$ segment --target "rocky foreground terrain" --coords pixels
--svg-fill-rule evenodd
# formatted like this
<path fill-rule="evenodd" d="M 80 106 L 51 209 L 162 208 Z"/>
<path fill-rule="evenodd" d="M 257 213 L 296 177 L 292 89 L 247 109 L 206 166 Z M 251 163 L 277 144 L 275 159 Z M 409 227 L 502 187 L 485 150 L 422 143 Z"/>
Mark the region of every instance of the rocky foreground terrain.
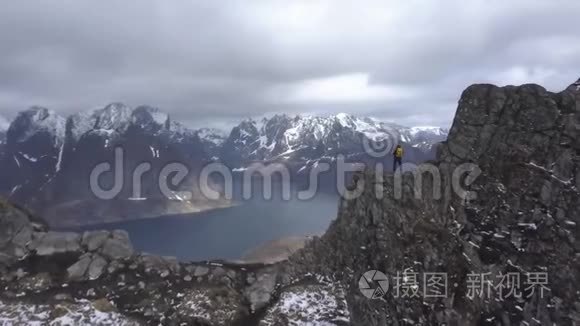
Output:
<path fill-rule="evenodd" d="M 173 259 L 134 252 L 126 233 L 121 231 L 77 234 L 48 231 L 41 221 L 6 203 L 0 205 L 0 324 L 70 325 L 81 324 L 252 325 L 580 325 L 580 247 L 578 225 L 580 221 L 580 82 L 559 93 L 551 93 L 536 85 L 500 88 L 492 85 L 473 85 L 463 92 L 448 140 L 438 147 L 437 159 L 431 163 L 440 174 L 441 183 L 427 176 L 419 186 L 411 173 L 404 175 L 401 188 L 393 176 L 366 172 L 356 175 L 351 187 L 364 189 L 360 197 L 341 200 L 339 214 L 324 236 L 314 239 L 287 261 L 271 265 L 248 265 L 219 262 L 180 263 Z M 399 296 L 392 285 L 387 294 L 371 300 L 359 291 L 359 278 L 369 270 L 379 270 L 392 278 L 399 273 L 446 273 L 449 286 L 443 297 Z M 505 295 L 503 287 L 492 286 L 490 296 L 470 295 L 467 287 L 474 273 L 496 275 L 517 274 L 522 276 L 520 294 Z M 481 171 L 467 180 L 452 177 L 456 168 L 470 162 L 472 171 Z M 532 288 L 529 275 L 546 274 L 549 280 L 539 288 Z M 454 191 L 460 183 L 469 193 Z M 415 290 L 421 286 L 413 285 L 408 290 Z M 441 189 L 441 197 L 432 194 Z"/>

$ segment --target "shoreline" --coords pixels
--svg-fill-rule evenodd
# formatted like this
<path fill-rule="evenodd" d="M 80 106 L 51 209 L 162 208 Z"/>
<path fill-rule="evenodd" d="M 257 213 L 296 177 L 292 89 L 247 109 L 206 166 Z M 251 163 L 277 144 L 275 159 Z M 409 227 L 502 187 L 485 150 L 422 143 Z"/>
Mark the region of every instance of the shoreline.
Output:
<path fill-rule="evenodd" d="M 317 236 L 320 236 L 326 232 L 321 232 L 323 233 L 312 235 L 290 236 L 268 241 L 254 248 L 249 249 L 236 261 L 244 264 L 275 264 L 286 260 L 295 252 L 305 247 L 307 243 Z"/>
<path fill-rule="evenodd" d="M 241 205 L 241 203 L 236 201 L 220 201 L 218 202 L 214 202 L 213 205 L 195 205 L 195 203 L 187 202 L 192 205 L 184 205 L 179 207 L 179 210 L 175 209 L 169 209 L 164 213 L 155 213 L 151 214 L 147 213 L 136 214 L 130 216 L 138 216 L 136 217 L 123 217 L 119 215 L 106 215 L 107 217 L 100 220 L 97 218 L 93 218 L 87 219 L 81 223 L 77 220 L 74 220 L 70 223 L 55 223 L 54 218 L 48 221 L 46 221 L 53 230 L 77 230 L 80 228 L 88 228 L 108 225 L 117 223 L 132 222 L 143 220 L 161 219 L 168 217 L 176 217 L 189 218 L 196 214 L 226 209 Z M 78 216 L 76 212 L 71 212 L 63 215 L 69 215 Z M 131 203 L 134 201 L 126 200 L 127 203 Z"/>

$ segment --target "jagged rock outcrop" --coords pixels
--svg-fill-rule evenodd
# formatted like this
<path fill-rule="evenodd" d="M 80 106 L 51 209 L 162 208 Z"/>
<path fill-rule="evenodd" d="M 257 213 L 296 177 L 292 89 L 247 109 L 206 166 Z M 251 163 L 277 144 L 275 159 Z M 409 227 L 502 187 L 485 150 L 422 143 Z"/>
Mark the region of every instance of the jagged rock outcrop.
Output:
<path fill-rule="evenodd" d="M 347 298 L 354 325 L 405 325 L 409 324 L 486 325 L 574 325 L 580 323 L 580 248 L 578 223 L 580 219 L 580 93 L 575 86 L 555 95 L 536 85 L 498 87 L 490 85 L 473 85 L 463 92 L 448 140 L 439 146 L 437 160 L 432 163 L 440 174 L 441 185 L 426 174 L 419 186 L 410 174 L 405 175 L 400 186 L 390 174 L 382 179 L 371 173 L 360 175 L 358 183 L 364 183 L 364 193 L 354 200 L 342 200 L 338 218 L 323 237 L 292 258 L 296 276 L 308 271 L 334 277 L 337 283 L 349 289 Z M 442 272 L 448 275 L 448 295 L 444 298 L 402 298 L 391 291 L 380 300 L 369 300 L 359 292 L 357 281 L 368 270 L 379 270 L 392 277 L 407 271 L 411 273 Z M 489 296 L 473 296 L 469 294 L 470 274 L 488 273 L 493 277 L 513 273 L 521 275 L 521 295 L 508 297 L 497 286 L 497 278 Z M 452 174 L 465 167 L 474 172 L 478 169 L 482 172 L 465 188 L 469 193 L 453 190 L 465 180 Z M 546 274 L 549 281 L 542 297 L 538 288 L 532 295 L 530 275 Z M 433 195 L 434 188 L 442 191 L 440 199 Z M 377 197 L 377 187 L 385 192 L 383 198 Z M 415 187 L 421 190 L 422 198 L 416 199 Z"/>

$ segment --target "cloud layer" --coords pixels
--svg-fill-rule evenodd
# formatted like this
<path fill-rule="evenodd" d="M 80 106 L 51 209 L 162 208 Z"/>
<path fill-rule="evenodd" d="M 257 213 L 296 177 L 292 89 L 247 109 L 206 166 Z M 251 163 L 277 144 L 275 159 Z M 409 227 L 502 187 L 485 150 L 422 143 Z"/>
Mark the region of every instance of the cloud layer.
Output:
<path fill-rule="evenodd" d="M 562 89 L 580 76 L 580 30 L 576 23 L 580 13 L 580 1 L 495 0 L 405 1 L 276 0 L 188 1 L 141 0 L 135 1 L 24 0 L 20 1 L 0 0 L 0 45 L 0 115 L 11 117 L 29 105 L 45 105 L 65 115 L 115 101 L 122 101 L 130 105 L 149 104 L 161 107 L 176 118 L 195 126 L 279 112 L 327 114 L 341 112 L 373 116 L 409 125 L 450 125 L 460 92 L 471 83 L 484 82 L 503 84 L 540 83 L 555 91 Z"/>

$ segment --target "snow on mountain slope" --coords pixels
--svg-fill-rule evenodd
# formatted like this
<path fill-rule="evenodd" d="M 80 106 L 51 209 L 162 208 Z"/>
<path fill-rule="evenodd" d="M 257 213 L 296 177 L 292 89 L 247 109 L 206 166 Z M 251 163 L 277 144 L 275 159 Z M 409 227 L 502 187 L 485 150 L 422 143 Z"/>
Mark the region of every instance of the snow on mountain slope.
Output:
<path fill-rule="evenodd" d="M 202 128 L 198 130 L 197 129 L 197 134 L 200 138 L 201 139 L 210 142 L 215 145 L 219 146 L 224 143 L 227 138 L 229 134 L 222 130 L 215 128 Z"/>
<path fill-rule="evenodd" d="M 415 126 L 417 127 L 412 127 L 411 126 L 410 131 L 413 136 L 415 136 L 420 133 L 424 133 L 431 134 L 438 136 L 447 136 L 448 132 L 449 131 L 440 127 L 430 126 Z"/>
<path fill-rule="evenodd" d="M 84 135 L 90 132 L 95 132 L 109 135 L 115 132 L 123 133 L 129 125 L 131 121 L 132 110 L 127 106 L 120 103 L 113 103 L 101 108 L 93 109 L 70 116 L 68 120 L 68 127 L 73 138 L 73 140 L 77 141 Z"/>
<path fill-rule="evenodd" d="M 119 137 L 125 134 L 130 128 L 139 129 L 146 134 L 153 136 L 163 135 L 173 141 L 178 142 L 183 141 L 191 137 L 195 137 L 195 131 L 187 127 L 176 121 L 171 120 L 169 115 L 158 108 L 150 106 L 139 106 L 134 109 L 121 103 L 113 103 L 102 108 L 98 108 L 75 114 L 69 117 L 67 124 L 68 129 L 73 141 L 77 142 L 85 135 L 98 135 L 107 139 L 112 138 Z"/>
<path fill-rule="evenodd" d="M 54 175 L 59 151 L 63 146 L 65 135 L 65 119 L 51 110 L 40 107 L 32 107 L 19 113 L 15 119 L 10 125 L 6 134 L 5 144 L 0 147 L 0 192 L 8 197 L 17 196 L 24 198 L 40 188 Z"/>
<path fill-rule="evenodd" d="M 21 143 L 26 141 L 35 135 L 42 132 L 52 135 L 56 144 L 61 144 L 64 139 L 65 129 L 65 119 L 57 114 L 53 111 L 42 107 L 30 107 L 32 108 L 19 113 L 8 129 L 8 134 L 9 140 L 17 143 Z"/>
<path fill-rule="evenodd" d="M 0 115 L 0 132 L 4 132 L 8 129 L 10 124 L 6 118 Z"/>
<path fill-rule="evenodd" d="M 242 161 L 286 159 L 287 160 L 315 160 L 325 156 L 333 157 L 337 154 L 356 154 L 361 152 L 363 139 L 379 142 L 387 140 L 392 144 L 397 143 L 404 143 L 421 151 L 429 152 L 436 143 L 445 140 L 448 131 L 437 127 L 416 127 L 410 128 L 365 117 L 358 117 L 343 113 L 339 114 L 325 117 L 317 116 L 300 116 L 290 117 L 286 115 L 276 115 L 270 118 L 265 118 L 259 122 L 249 119 L 244 121 L 234 128 L 230 136 L 224 143 L 224 154 Z M 234 151 L 238 155 L 231 155 Z"/>

